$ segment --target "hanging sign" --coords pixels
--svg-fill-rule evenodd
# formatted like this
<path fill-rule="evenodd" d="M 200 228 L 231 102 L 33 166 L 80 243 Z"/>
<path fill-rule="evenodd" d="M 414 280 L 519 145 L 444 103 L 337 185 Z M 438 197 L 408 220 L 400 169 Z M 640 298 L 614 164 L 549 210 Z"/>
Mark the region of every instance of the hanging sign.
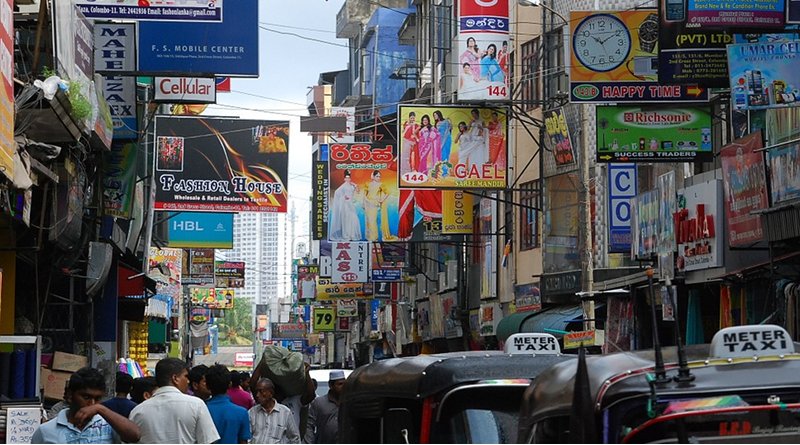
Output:
<path fill-rule="evenodd" d="M 364 283 L 368 282 L 370 269 L 369 262 L 370 264 L 369 242 L 334 242 L 332 245 L 333 267 L 331 278 L 332 283 Z"/>
<path fill-rule="evenodd" d="M 313 332 L 334 332 L 336 325 L 336 320 L 335 309 L 330 307 L 315 307 L 313 311 L 313 322 L 312 326 Z"/>

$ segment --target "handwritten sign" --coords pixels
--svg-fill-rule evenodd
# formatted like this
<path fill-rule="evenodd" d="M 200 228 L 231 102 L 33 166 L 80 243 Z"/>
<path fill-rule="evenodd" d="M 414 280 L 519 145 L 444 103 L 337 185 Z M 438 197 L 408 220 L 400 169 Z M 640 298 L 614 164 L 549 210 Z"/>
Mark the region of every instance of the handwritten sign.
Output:
<path fill-rule="evenodd" d="M 33 434 L 40 425 L 42 414 L 41 409 L 37 408 L 7 408 L 6 427 L 6 443 L 11 444 L 30 444 L 32 439 Z"/>

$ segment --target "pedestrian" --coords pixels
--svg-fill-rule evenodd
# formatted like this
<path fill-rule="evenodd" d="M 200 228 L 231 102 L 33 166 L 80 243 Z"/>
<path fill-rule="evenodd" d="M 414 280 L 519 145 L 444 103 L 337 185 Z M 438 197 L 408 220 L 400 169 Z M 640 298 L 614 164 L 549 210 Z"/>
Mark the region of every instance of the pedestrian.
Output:
<path fill-rule="evenodd" d="M 312 380 L 310 376 L 310 365 L 307 363 L 303 363 L 304 369 L 304 386 L 302 394 L 287 395 L 288 393 L 281 384 L 276 384 L 273 380 L 274 392 L 274 396 L 277 401 L 289 408 L 291 412 L 296 425 L 304 425 L 301 421 L 302 410 L 313 401 L 316 396 Z M 267 375 L 268 368 L 263 359 L 255 369 L 251 381 L 251 391 L 255 393 L 255 385 L 261 377 Z"/>
<path fill-rule="evenodd" d="M 233 403 L 244 408 L 244 409 L 248 410 L 255 405 L 255 402 L 252 395 L 248 392 L 242 389 L 241 384 L 241 373 L 234 371 L 231 374 L 231 385 L 227 392 L 228 395 Z"/>
<path fill-rule="evenodd" d="M 130 394 L 131 400 L 137 404 L 139 404 L 150 398 L 157 388 L 155 377 L 147 376 L 149 377 L 141 377 L 133 380 L 132 389 Z"/>
<path fill-rule="evenodd" d="M 59 412 L 56 418 L 52 419 L 38 427 L 32 437 L 31 443 L 38 444 L 67 443 L 101 443 L 138 442 L 140 438 L 140 431 L 137 425 L 98 402 L 104 396 L 106 391 L 105 379 L 102 373 L 96 369 L 87 367 L 78 370 L 69 378 L 69 408 Z"/>
<path fill-rule="evenodd" d="M 188 376 L 190 384 L 190 395 L 193 395 L 205 401 L 211 397 L 211 394 L 207 387 L 205 379 L 205 375 L 209 369 L 208 366 L 200 364 L 190 369 Z"/>
<path fill-rule="evenodd" d="M 324 443 L 326 444 L 337 443 L 338 429 L 338 414 L 341 396 L 345 382 L 344 372 L 339 370 L 329 372 L 329 390 L 327 394 L 317 397 L 311 402 L 305 434 L 305 442 L 311 444 L 317 444 Z"/>
<path fill-rule="evenodd" d="M 252 438 L 249 419 L 247 410 L 231 402 L 230 398 L 226 393 L 231 383 L 231 372 L 223 365 L 218 364 L 209 368 L 205 376 L 207 386 L 213 396 L 206 402 L 213 421 L 221 438 L 217 443 L 228 444 L 245 444 Z"/>
<path fill-rule="evenodd" d="M 253 443 L 264 444 L 300 444 L 300 437 L 297 425 L 289 408 L 275 400 L 275 386 L 269 378 L 260 378 L 256 384 L 256 399 L 258 403 L 248 411 L 250 425 L 253 435 Z"/>
<path fill-rule="evenodd" d="M 113 411 L 127 418 L 129 417 L 131 411 L 136 405 L 136 403 L 128 398 L 128 394 L 131 392 L 133 384 L 133 377 L 126 373 L 125 372 L 117 371 L 115 381 L 115 397 L 114 397 L 103 402 L 104 405 Z"/>
<path fill-rule="evenodd" d="M 189 386 L 188 367 L 182 360 L 175 358 L 164 358 L 156 364 L 156 382 L 159 387 L 150 398 L 138 405 L 131 412 L 130 419 L 140 427 L 142 443 L 196 443 L 205 444 L 212 443 L 220 438 L 209 412 L 204 402 L 198 398 L 186 394 Z"/>

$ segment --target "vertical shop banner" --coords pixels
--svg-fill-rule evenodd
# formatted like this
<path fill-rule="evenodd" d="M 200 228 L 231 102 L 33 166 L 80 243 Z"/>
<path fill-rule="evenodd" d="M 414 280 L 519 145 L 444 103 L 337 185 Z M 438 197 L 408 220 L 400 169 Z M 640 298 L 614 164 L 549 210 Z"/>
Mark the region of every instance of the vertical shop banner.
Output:
<path fill-rule="evenodd" d="M 693 28 L 778 28 L 783 27 L 785 20 L 785 8 L 786 0 L 742 0 L 734 2 L 723 0 L 686 0 L 686 24 Z M 676 7 L 672 11 L 668 10 L 668 17 L 681 18 Z M 673 2 L 680 5 L 680 2 Z"/>
<path fill-rule="evenodd" d="M 131 215 L 136 180 L 138 144 L 134 142 L 121 142 L 117 141 L 112 144 L 110 151 L 103 153 L 103 213 L 108 216 L 130 219 Z"/>
<path fill-rule="evenodd" d="M 441 232 L 444 234 L 470 234 L 473 230 L 473 195 L 464 191 L 442 190 L 442 225 Z"/>
<path fill-rule="evenodd" d="M 483 246 L 481 256 L 482 263 L 481 268 L 481 280 L 480 299 L 489 299 L 497 296 L 496 282 L 497 270 L 497 237 L 490 235 L 482 235 L 480 238 Z M 480 200 L 480 211 L 479 215 L 480 221 L 480 233 L 485 234 L 492 234 L 497 232 L 497 202 L 492 199 L 485 198 Z"/>
<path fill-rule="evenodd" d="M 458 47 L 459 58 L 457 67 L 459 78 L 457 97 L 460 102 L 506 100 L 510 99 L 509 76 L 510 65 L 509 54 L 509 1 L 458 0 L 459 22 Z"/>
<path fill-rule="evenodd" d="M 673 216 L 678 210 L 676 179 L 675 171 L 670 171 L 657 177 L 658 207 L 658 222 L 657 245 L 656 250 L 659 255 L 664 255 L 672 253 L 676 248 L 675 223 L 674 225 Z"/>
<path fill-rule="evenodd" d="M 14 4 L 13 0 L 1 0 L 0 5 L 0 58 L 3 62 L 0 66 L 0 80 L 2 84 L 0 88 L 0 170 L 9 180 L 13 180 L 14 174 L 14 167 L 13 156 L 16 151 L 14 139 L 14 122 L 15 116 L 13 79 L 14 75 Z"/>
<path fill-rule="evenodd" d="M 400 135 L 399 162 L 400 187 L 426 189 L 501 189 L 507 187 L 508 131 L 508 108 L 399 105 L 398 110 L 398 135 Z"/>
<path fill-rule="evenodd" d="M 661 107 L 657 108 L 637 106 L 596 106 L 597 127 L 597 162 L 673 162 L 708 161 L 713 159 L 711 124 L 711 113 L 709 107 Z"/>
<path fill-rule="evenodd" d="M 793 141 L 797 138 L 796 132 L 800 125 L 800 109 L 796 108 L 789 109 L 775 109 L 767 110 L 766 119 L 767 136 L 770 144 L 786 144 L 767 151 L 767 164 L 769 168 L 771 195 L 771 201 L 773 206 L 800 198 L 800 144 Z"/>
<path fill-rule="evenodd" d="M 548 146 L 554 156 L 556 164 L 560 166 L 567 165 L 575 163 L 575 152 L 572 144 L 566 117 L 562 108 L 557 108 L 544 112 L 545 133 L 547 137 Z"/>
<path fill-rule="evenodd" d="M 375 147 L 369 144 L 329 144 L 329 150 L 328 239 L 332 241 L 393 241 L 398 239 L 398 207 L 399 193 L 397 185 L 397 168 L 396 157 L 393 146 Z"/>
<path fill-rule="evenodd" d="M 181 249 L 167 248 L 161 249 L 154 247 L 150 247 L 148 258 L 148 277 L 152 279 L 156 282 L 156 294 L 165 296 L 175 302 L 180 302 L 182 297 L 181 277 L 182 267 L 182 258 L 183 252 Z"/>
<path fill-rule="evenodd" d="M 631 239 L 631 259 L 647 259 L 657 253 L 659 220 L 658 193 L 657 189 L 639 194 L 631 199 L 631 230 L 632 234 Z"/>
<path fill-rule="evenodd" d="M 722 181 L 713 180 L 697 184 L 678 191 L 679 201 L 683 203 L 675 218 L 678 249 L 676 264 L 678 271 L 690 271 L 723 266 L 723 241 L 721 216 L 722 212 Z"/>
<path fill-rule="evenodd" d="M 333 268 L 331 278 L 331 283 L 365 283 L 369 281 L 370 263 L 370 258 L 369 247 L 370 243 L 366 242 L 333 242 L 332 246 Z"/>
<path fill-rule="evenodd" d="M 782 42 L 737 44 L 727 46 L 732 107 L 736 110 L 745 109 L 749 110 L 800 106 L 800 73 L 797 69 L 797 65 L 800 60 L 800 39 Z"/>
<path fill-rule="evenodd" d="M 170 212 L 169 218 L 165 223 L 168 227 L 168 235 L 167 246 L 172 247 L 233 249 L 233 213 Z"/>
<path fill-rule="evenodd" d="M 328 235 L 329 201 L 329 172 L 328 161 L 313 161 L 313 188 L 312 192 L 313 196 L 312 209 L 312 239 L 319 240 L 327 239 Z"/>
<path fill-rule="evenodd" d="M 135 23 L 94 23 L 94 72 L 104 75 L 103 90 L 103 95 L 110 108 L 115 139 L 136 139 L 138 135 L 138 123 L 136 111 L 136 78 L 130 74 L 136 72 L 135 45 Z"/>
<path fill-rule="evenodd" d="M 735 247 L 745 247 L 762 240 L 764 235 L 760 216 L 751 212 L 767 208 L 769 204 L 767 190 L 764 159 L 760 150 L 763 146 L 763 139 L 762 132 L 760 131 L 736 140 L 722 148 L 720 153 L 723 175 L 725 199 L 725 209 L 728 232 L 727 236 L 729 245 Z"/>
<path fill-rule="evenodd" d="M 179 3 L 173 0 L 151 0 L 144 2 L 140 0 L 99 0 L 79 1 L 75 3 L 87 18 L 106 20 L 123 20 L 186 21 L 221 22 L 223 17 L 223 0 L 207 0 L 183 1 Z"/>
<path fill-rule="evenodd" d="M 316 299 L 316 290 L 317 278 L 319 275 L 319 266 L 315 265 L 299 265 L 297 275 L 298 283 L 297 287 L 298 291 L 298 299 Z"/>
<path fill-rule="evenodd" d="M 609 239 L 608 248 L 610 253 L 621 253 L 630 252 L 631 246 L 631 200 L 636 196 L 638 184 L 636 164 L 610 164 L 608 168 L 609 200 Z"/>
<path fill-rule="evenodd" d="M 570 12 L 570 23 L 572 27 L 570 73 L 570 93 L 572 102 L 598 103 L 609 102 L 708 102 L 708 91 L 695 85 L 663 85 L 658 82 L 658 48 L 659 26 L 657 9 L 639 9 L 624 11 L 605 11 L 601 13 L 586 11 Z"/>
<path fill-rule="evenodd" d="M 155 166 L 156 200 L 154 208 L 158 210 L 180 210 L 218 212 L 254 211 L 259 212 L 286 212 L 287 202 L 287 182 L 289 121 L 248 120 L 232 118 L 213 118 L 158 116 L 155 125 Z"/>
<path fill-rule="evenodd" d="M 214 264 L 215 286 L 218 288 L 245 288 L 245 276 L 246 262 L 225 261 L 215 261 Z"/>
<path fill-rule="evenodd" d="M 187 266 L 186 271 L 182 278 L 182 284 L 189 284 L 205 286 L 213 286 L 214 282 L 214 249 L 191 249 L 183 252 L 186 259 Z"/>

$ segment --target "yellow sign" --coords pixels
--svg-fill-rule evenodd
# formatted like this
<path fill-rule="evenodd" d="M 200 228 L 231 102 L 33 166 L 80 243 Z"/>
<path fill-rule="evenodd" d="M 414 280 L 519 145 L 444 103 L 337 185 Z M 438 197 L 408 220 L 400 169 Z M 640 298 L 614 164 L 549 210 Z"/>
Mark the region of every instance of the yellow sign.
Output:
<path fill-rule="evenodd" d="M 564 349 L 576 349 L 582 346 L 586 347 L 595 345 L 595 330 L 590 330 L 588 331 L 582 331 L 572 332 L 565 334 L 563 339 L 564 345 Z"/>
<path fill-rule="evenodd" d="M 313 311 L 313 319 L 312 328 L 314 332 L 333 332 L 335 329 L 336 320 L 335 313 L 335 308 L 323 307 L 316 307 Z"/>
<path fill-rule="evenodd" d="M 471 234 L 473 230 L 473 195 L 463 191 L 442 190 L 442 234 Z"/>
<path fill-rule="evenodd" d="M 317 277 L 316 296 L 316 300 L 319 301 L 330 300 L 340 298 L 368 299 L 372 297 L 371 293 L 367 294 L 364 290 L 364 283 L 332 283 L 329 278 L 323 278 Z"/>

